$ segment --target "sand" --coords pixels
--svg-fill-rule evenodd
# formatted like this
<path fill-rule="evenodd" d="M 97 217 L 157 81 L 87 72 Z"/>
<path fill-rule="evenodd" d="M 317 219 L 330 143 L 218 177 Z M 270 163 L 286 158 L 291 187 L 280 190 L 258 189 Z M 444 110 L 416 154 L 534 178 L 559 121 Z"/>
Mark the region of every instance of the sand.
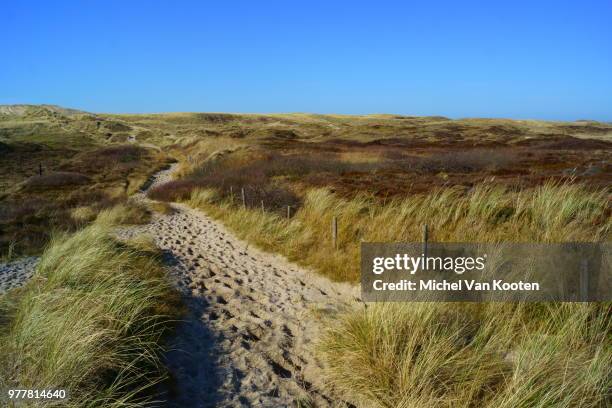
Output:
<path fill-rule="evenodd" d="M 0 263 L 0 294 L 19 286 L 20 286 L 26 283 L 34 273 L 39 260 L 38 257 L 31 256 L 21 258 L 5 263 Z"/>
<path fill-rule="evenodd" d="M 344 309 L 358 307 L 358 287 L 334 283 L 310 271 L 304 270 L 279 256 L 263 252 L 238 239 L 219 223 L 199 211 L 174 203 L 175 214 L 167 215 L 156 214 L 149 225 L 121 229 L 118 235 L 124 239 L 147 233 L 162 250 L 173 280 L 183 294 L 188 313 L 171 342 L 166 362 L 173 378 L 173 385 L 164 389 L 169 406 L 184 407 L 275 407 L 294 406 L 298 402 L 312 402 L 318 407 L 347 405 L 334 398 L 321 379 L 321 362 L 316 358 L 315 347 L 325 319 Z M 159 174 L 152 183 L 152 187 L 171 179 L 174 167 Z M 141 193 L 136 199 L 147 200 Z"/>

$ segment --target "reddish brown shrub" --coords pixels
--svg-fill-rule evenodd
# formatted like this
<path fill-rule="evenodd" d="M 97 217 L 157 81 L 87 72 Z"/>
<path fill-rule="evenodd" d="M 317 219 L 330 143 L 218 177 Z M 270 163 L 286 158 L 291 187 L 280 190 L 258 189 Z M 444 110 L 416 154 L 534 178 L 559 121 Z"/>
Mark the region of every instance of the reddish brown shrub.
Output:
<path fill-rule="evenodd" d="M 100 149 L 91 152 L 90 155 L 107 160 L 110 160 L 116 162 L 126 162 L 138 160 L 142 156 L 146 153 L 146 149 L 138 146 L 130 145 L 120 145 L 118 146 L 113 146 Z"/>
<path fill-rule="evenodd" d="M 479 149 L 450 152 L 446 152 L 424 157 L 416 156 L 407 156 L 395 155 L 393 158 L 397 159 L 397 166 L 402 170 L 414 171 L 426 173 L 436 173 L 440 172 L 457 173 L 468 173 L 489 170 L 497 170 L 517 163 L 520 159 L 515 153 L 505 150 Z"/>
<path fill-rule="evenodd" d="M 162 201 L 170 202 L 184 200 L 189 198 L 193 190 L 199 187 L 205 187 L 204 185 L 193 180 L 175 180 L 163 184 L 148 191 L 147 196 L 152 199 Z"/>
<path fill-rule="evenodd" d="M 27 180 L 25 183 L 26 188 L 30 189 L 53 188 L 68 186 L 81 185 L 89 183 L 90 179 L 85 175 L 74 172 L 53 172 L 51 173 L 34 176 Z"/>

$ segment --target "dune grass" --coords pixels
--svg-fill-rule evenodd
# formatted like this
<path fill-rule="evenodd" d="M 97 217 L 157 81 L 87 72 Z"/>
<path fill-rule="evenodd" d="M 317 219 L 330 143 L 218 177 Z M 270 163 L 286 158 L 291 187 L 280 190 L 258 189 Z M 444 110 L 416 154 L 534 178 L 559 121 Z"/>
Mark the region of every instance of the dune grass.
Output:
<path fill-rule="evenodd" d="M 101 211 L 97 216 L 96 220 L 98 223 L 111 226 L 116 225 L 134 225 L 145 224 L 149 222 L 151 218 L 151 212 L 145 205 L 132 201 L 127 201 L 111 208 Z"/>
<path fill-rule="evenodd" d="M 437 242 L 570 242 L 600 241 L 607 239 L 612 226 L 605 192 L 593 192 L 580 185 L 549 183 L 531 190 L 515 193 L 501 186 L 485 184 L 476 187 L 466 194 L 457 189 L 450 188 L 438 190 L 431 193 L 383 202 L 362 194 L 351 200 L 339 198 L 325 189 L 314 189 L 306 193 L 303 205 L 291 218 L 256 208 L 245 208 L 220 196 L 213 190 L 197 190 L 192 193 L 188 203 L 205 211 L 224 222 L 242 238 L 252 241 L 267 250 L 278 252 L 303 265 L 312 267 L 334 280 L 355 281 L 359 278 L 359 254 L 360 242 L 420 242 L 422 238 L 422 225 L 427 224 L 431 230 L 430 239 Z M 331 223 L 334 216 L 338 219 L 338 250 L 333 249 L 331 237 Z"/>
<path fill-rule="evenodd" d="M 401 304 L 372 304 L 368 308 L 334 317 L 320 341 L 319 350 L 324 363 L 326 383 L 339 395 L 361 407 L 417 408 L 440 407 L 602 407 L 610 403 L 609 389 L 612 385 L 612 344 L 608 338 L 612 325 L 609 304 L 489 304 L 405 303 Z M 359 275 L 359 242 L 421 241 L 422 225 L 429 224 L 432 240 L 440 242 L 537 242 L 608 241 L 611 225 L 606 192 L 589 191 L 581 185 L 548 183 L 534 189 L 517 193 L 500 186 L 483 184 L 466 193 L 450 188 L 382 203 L 365 195 L 349 200 L 339 198 L 326 190 L 311 190 L 306 194 L 303 206 L 290 218 L 230 203 L 213 190 L 198 190 L 193 192 L 188 203 L 222 220 L 240 236 L 268 250 L 279 252 L 336 280 L 355 281 Z M 339 219 L 339 249 L 333 250 L 330 235 L 332 216 Z"/>
<path fill-rule="evenodd" d="M 43 255 L 35 275 L 28 284 L 0 298 L 0 350 L 0 388 L 67 389 L 70 398 L 62 405 L 70 407 L 106 407 L 141 406 L 153 386 L 164 378 L 160 362 L 161 340 L 180 310 L 179 298 L 165 278 L 165 273 L 157 254 L 137 242 L 133 245 L 120 243 L 109 235 L 112 217 L 107 217 L 105 222 L 98 222 L 71 235 L 59 235 L 54 237 Z"/>
<path fill-rule="evenodd" d="M 325 372 L 329 385 L 342 395 L 362 407 L 426 408 L 431 407 L 490 407 L 503 408 L 526 407 L 604 407 L 610 400 L 612 346 L 607 336 L 612 328 L 607 305 L 587 304 L 459 304 L 406 303 L 402 304 L 381 304 L 344 316 L 328 330 L 321 342 L 320 349 L 327 368 Z"/>

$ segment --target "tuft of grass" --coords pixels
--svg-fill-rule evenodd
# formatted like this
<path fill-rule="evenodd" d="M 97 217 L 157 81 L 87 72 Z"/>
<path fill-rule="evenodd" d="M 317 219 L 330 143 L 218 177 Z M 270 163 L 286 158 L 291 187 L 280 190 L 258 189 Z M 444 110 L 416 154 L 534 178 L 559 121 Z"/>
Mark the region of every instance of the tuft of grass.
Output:
<path fill-rule="evenodd" d="M 156 212 L 160 213 L 164 215 L 169 215 L 175 212 L 174 211 L 174 210 L 170 204 L 166 202 L 160 202 L 154 201 L 156 202 L 149 202 L 147 205 L 150 210 Z"/>
<path fill-rule="evenodd" d="M 377 304 L 360 312 L 347 314 L 328 329 L 319 346 L 326 365 L 325 376 L 329 385 L 346 398 L 364 407 L 494 407 L 498 408 L 525 407 L 605 407 L 610 387 L 612 348 L 606 336 L 612 328 L 612 324 L 605 305 L 591 304 L 512 305 L 506 304 L 454 304 L 412 303 L 408 304 Z"/>
<path fill-rule="evenodd" d="M 143 405 L 145 392 L 164 378 L 160 361 L 162 338 L 179 312 L 179 298 L 165 278 L 164 270 L 156 254 L 138 245 L 121 244 L 111 237 L 108 226 L 96 223 L 70 236 L 64 235 L 55 236 L 44 253 L 34 277 L 26 286 L 1 298 L 0 347 L 3 351 L 0 357 L 0 388 L 68 389 L 70 397 L 62 406 L 73 407 L 131 407 Z"/>
<path fill-rule="evenodd" d="M 88 206 L 80 206 L 71 210 L 70 216 L 77 222 L 83 224 L 89 223 L 95 219 L 97 215 L 95 208 Z"/>
<path fill-rule="evenodd" d="M 109 226 L 122 225 L 132 225 L 145 224 L 149 222 L 151 218 L 151 212 L 145 205 L 137 203 L 133 201 L 129 201 L 117 205 L 109 209 L 104 210 L 99 213 L 96 220 L 98 223 Z"/>
<path fill-rule="evenodd" d="M 15 256 L 15 243 L 16 242 L 12 241 L 8 244 L 6 253 L 0 254 L 0 262 L 8 262 L 12 261 Z"/>

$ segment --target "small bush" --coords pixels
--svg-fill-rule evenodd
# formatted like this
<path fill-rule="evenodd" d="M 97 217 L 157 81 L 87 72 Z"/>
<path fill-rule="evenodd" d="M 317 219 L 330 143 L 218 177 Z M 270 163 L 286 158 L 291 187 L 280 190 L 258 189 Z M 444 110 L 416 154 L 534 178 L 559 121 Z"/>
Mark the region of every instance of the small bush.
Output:
<path fill-rule="evenodd" d="M 245 190 L 246 206 L 250 208 L 261 208 L 262 200 L 266 209 L 279 212 L 284 211 L 288 205 L 296 209 L 301 206 L 301 201 L 297 194 L 282 181 L 288 178 L 298 178 L 302 179 L 309 174 L 320 173 L 333 173 L 338 174 L 359 169 L 360 171 L 371 170 L 371 166 L 360 163 L 343 162 L 334 155 L 327 154 L 323 157 L 312 158 L 295 155 L 283 155 L 256 151 L 234 156 L 225 156 L 218 160 L 207 161 L 185 176 L 184 180 L 168 183 L 151 192 L 151 198 L 173 201 L 189 199 L 192 191 L 199 188 L 203 189 L 212 188 L 216 189 L 221 197 L 232 200 L 238 204 L 242 204 L 241 190 Z"/>
<path fill-rule="evenodd" d="M 30 199 L 17 201 L 18 200 L 8 200 L 0 201 L 0 223 L 4 223 L 13 220 L 23 221 L 25 217 L 31 216 L 46 208 L 49 204 L 41 198 L 28 198 Z"/>
<path fill-rule="evenodd" d="M 172 202 L 185 200 L 189 198 L 192 191 L 202 186 L 202 184 L 192 180 L 176 180 L 174 181 L 170 181 L 159 186 L 152 188 L 147 192 L 147 196 L 152 199 L 161 201 Z"/>
<path fill-rule="evenodd" d="M 46 174 L 34 176 L 29 179 L 25 182 L 25 187 L 31 189 L 36 189 L 53 188 L 88 184 L 90 180 L 89 176 L 74 172 L 55 172 Z"/>

